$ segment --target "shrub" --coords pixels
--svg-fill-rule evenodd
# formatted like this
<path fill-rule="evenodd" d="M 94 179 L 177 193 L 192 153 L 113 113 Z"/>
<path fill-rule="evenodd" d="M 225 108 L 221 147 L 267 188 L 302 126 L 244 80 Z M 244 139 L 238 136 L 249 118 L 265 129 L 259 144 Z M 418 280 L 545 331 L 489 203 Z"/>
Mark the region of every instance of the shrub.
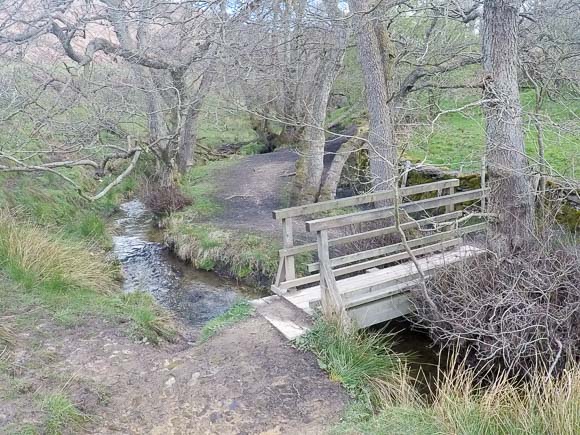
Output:
<path fill-rule="evenodd" d="M 189 206 L 193 203 L 192 199 L 186 196 L 175 186 L 157 186 L 159 187 L 148 188 L 144 194 L 144 202 L 151 211 L 157 215 L 166 215 L 180 210 L 185 207 Z"/>
<path fill-rule="evenodd" d="M 580 346 L 580 261 L 578 250 L 560 245 L 544 245 L 523 251 L 508 258 L 500 258 L 490 255 L 473 258 L 440 270 L 428 284 L 428 290 L 435 307 L 425 301 L 422 292 L 414 292 L 412 297 L 420 323 L 429 329 L 435 341 L 444 345 L 452 344 L 458 346 L 459 351 L 466 354 L 470 363 L 476 366 L 501 368 L 510 373 L 524 375 L 529 372 L 545 370 L 554 375 L 564 369 L 566 361 L 578 359 Z"/>

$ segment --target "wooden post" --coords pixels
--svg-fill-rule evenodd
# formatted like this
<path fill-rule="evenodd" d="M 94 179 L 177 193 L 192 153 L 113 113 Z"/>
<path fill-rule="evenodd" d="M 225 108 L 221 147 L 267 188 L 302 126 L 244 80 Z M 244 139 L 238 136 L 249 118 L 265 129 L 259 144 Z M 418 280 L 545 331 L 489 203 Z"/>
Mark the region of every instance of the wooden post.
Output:
<path fill-rule="evenodd" d="M 292 218 L 285 218 L 282 220 L 283 240 L 283 248 L 289 248 L 293 247 L 293 225 Z M 291 256 L 287 256 L 283 259 L 284 265 L 284 276 L 282 281 L 286 281 L 291 280 L 296 278 L 295 269 L 295 264 L 294 255 L 289 255 Z"/>
<path fill-rule="evenodd" d="M 318 252 L 320 268 L 320 281 L 321 297 L 322 313 L 326 320 L 331 321 L 335 321 L 346 331 L 352 329 L 352 323 L 346 312 L 331 266 L 329 255 L 328 233 L 327 230 L 319 230 L 317 234 Z"/>
<path fill-rule="evenodd" d="M 450 204 L 446 206 L 445 211 L 446 213 L 450 213 L 454 211 L 455 209 L 454 204 Z M 448 195 L 453 195 L 455 192 L 455 187 L 449 187 L 448 190 Z"/>

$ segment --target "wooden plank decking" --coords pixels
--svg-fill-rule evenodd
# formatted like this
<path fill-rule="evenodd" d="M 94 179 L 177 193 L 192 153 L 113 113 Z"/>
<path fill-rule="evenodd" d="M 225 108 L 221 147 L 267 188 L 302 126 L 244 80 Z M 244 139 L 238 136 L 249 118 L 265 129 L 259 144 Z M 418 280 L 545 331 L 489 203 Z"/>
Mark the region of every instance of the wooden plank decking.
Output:
<path fill-rule="evenodd" d="M 338 289 L 345 303 L 347 310 L 360 327 L 367 326 L 407 314 L 410 311 L 406 293 L 410 288 L 418 284 L 418 272 L 413 262 L 407 262 L 343 279 L 336 280 Z M 423 257 L 418 259 L 419 266 L 425 275 L 430 275 L 439 267 L 451 264 L 485 251 L 470 245 L 464 245 L 451 250 Z M 313 313 L 314 309 L 320 302 L 321 292 L 320 285 L 282 294 L 284 298 L 297 307 L 309 314 Z"/>
<path fill-rule="evenodd" d="M 360 327 L 368 326 L 407 314 L 411 309 L 408 297 L 409 289 L 420 283 L 420 275 L 430 276 L 439 268 L 485 252 L 465 243 L 464 237 L 468 234 L 479 232 L 486 228 L 486 222 L 473 222 L 469 211 L 455 209 L 459 206 L 471 206 L 486 194 L 483 189 L 455 192 L 460 183 L 456 179 L 399 188 L 397 204 L 393 204 L 395 191 L 385 191 L 274 211 L 272 215 L 283 223 L 283 248 L 279 250 L 280 260 L 277 275 L 271 289 L 300 313 L 312 314 L 317 307 L 324 303 L 322 312 L 349 317 Z M 292 220 L 301 217 L 307 232 L 316 233 L 317 242 L 294 245 Z M 365 249 L 365 243 L 358 247 L 353 242 L 373 239 L 398 232 L 407 232 L 406 242 L 380 244 Z M 295 266 L 296 254 L 316 252 L 318 257 L 305 264 L 306 273 L 298 274 Z M 291 314 L 272 324 L 283 325 L 288 336 L 301 332 L 300 327 L 287 328 L 293 319 Z M 342 255 L 333 248 L 348 244 L 355 248 Z M 397 209 L 406 221 L 394 226 L 393 218 Z M 360 224 L 377 223 L 388 218 L 386 226 L 365 227 Z M 411 195 L 429 193 L 431 197 L 412 201 Z M 331 216 L 321 217 L 314 214 L 335 210 L 340 212 Z M 383 206 L 382 200 L 391 200 L 390 205 Z M 419 272 L 411 257 L 417 258 Z M 270 307 L 268 315 L 272 316 L 275 309 Z M 359 205 L 367 205 L 363 210 Z M 325 296 L 321 302 L 321 293 Z"/>

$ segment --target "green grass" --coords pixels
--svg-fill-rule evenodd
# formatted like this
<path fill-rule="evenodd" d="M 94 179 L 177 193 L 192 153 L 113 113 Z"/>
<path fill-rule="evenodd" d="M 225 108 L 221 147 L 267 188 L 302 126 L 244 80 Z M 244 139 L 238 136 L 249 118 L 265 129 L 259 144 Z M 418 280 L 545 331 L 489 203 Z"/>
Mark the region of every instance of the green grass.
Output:
<path fill-rule="evenodd" d="M 421 161 L 467 172 L 479 171 L 484 148 L 485 126 L 481 108 L 470 108 L 461 112 L 455 112 L 441 115 L 432 131 L 431 127 L 414 128 L 405 151 L 406 157 L 414 161 Z M 578 177 L 578 150 L 580 146 L 580 138 L 569 130 L 547 125 L 544 130 L 545 152 L 546 160 L 558 174 Z M 561 104 L 549 101 L 545 106 L 542 113 L 549 116 L 557 124 L 563 125 L 572 123 L 580 112 L 577 102 L 565 102 Z M 526 149 L 532 165 L 537 167 L 537 135 L 527 115 L 524 115 L 524 125 Z M 476 101 L 478 96 L 467 97 L 464 95 L 456 100 L 449 98 L 442 100 L 440 104 L 442 111 L 460 107 L 471 101 Z M 533 94 L 525 90 L 522 94 L 522 103 L 524 111 L 531 112 L 533 104 Z M 564 106 L 571 106 L 571 112 Z"/>
<path fill-rule="evenodd" d="M 362 330 L 346 332 L 342 331 L 338 325 L 318 319 L 312 329 L 305 335 L 299 338 L 296 343 L 300 349 L 312 351 L 318 358 L 319 366 L 328 373 L 331 380 L 341 383 L 365 410 L 370 413 L 385 400 L 396 392 L 400 392 L 401 381 L 407 373 L 403 356 L 392 351 L 390 337 L 381 333 L 372 333 Z"/>
<path fill-rule="evenodd" d="M 45 420 L 43 426 L 43 432 L 48 435 L 59 435 L 65 432 L 77 432 L 81 430 L 83 424 L 89 420 L 89 416 L 81 412 L 70 400 L 67 396 L 62 393 L 53 393 L 42 398 L 41 407 L 42 411 L 46 414 Z"/>
<path fill-rule="evenodd" d="M 202 328 L 200 336 L 201 342 L 206 341 L 223 329 L 231 326 L 251 316 L 254 311 L 254 309 L 250 303 L 244 300 L 240 300 L 233 305 L 224 313 L 207 322 Z"/>
<path fill-rule="evenodd" d="M 196 267 L 207 270 L 219 270 L 230 274 L 233 278 L 241 280 L 253 280 L 254 282 L 269 281 L 276 273 L 278 262 L 278 244 L 267 238 L 251 233 L 222 229 L 212 225 L 189 222 L 179 215 L 169 219 L 166 237 L 167 242 L 172 245 L 179 258 L 192 263 Z"/>
<path fill-rule="evenodd" d="M 158 344 L 162 341 L 172 341 L 176 338 L 177 334 L 172 322 L 172 320 L 168 313 L 158 305 L 150 294 L 142 292 L 134 292 L 127 294 L 120 294 L 112 301 L 114 310 L 114 316 L 127 317 L 131 323 L 131 329 L 132 335 L 139 339 L 143 339 L 154 344 Z"/>
<path fill-rule="evenodd" d="M 107 226 L 107 217 L 115 208 L 120 196 L 128 190 L 120 190 L 104 200 L 93 204 L 82 199 L 77 192 L 71 189 L 60 180 L 51 175 L 46 175 L 35 177 L 30 177 L 15 175 L 0 175 L 0 203 L 3 207 L 13 209 L 20 215 L 36 223 L 53 228 L 64 236 L 74 240 L 89 240 L 98 244 L 101 248 L 110 249 L 113 244 Z M 131 189 L 129 181 L 126 186 L 122 186 L 123 189 Z"/>
<path fill-rule="evenodd" d="M 220 161 L 208 162 L 207 164 L 194 166 L 186 175 L 181 182 L 181 189 L 184 194 L 193 200 L 192 204 L 179 213 L 189 219 L 210 218 L 216 216 L 223 210 L 223 206 L 215 199 L 214 194 L 216 187 L 216 179 L 224 174 L 228 167 L 234 163 L 235 159 L 229 159 Z"/>

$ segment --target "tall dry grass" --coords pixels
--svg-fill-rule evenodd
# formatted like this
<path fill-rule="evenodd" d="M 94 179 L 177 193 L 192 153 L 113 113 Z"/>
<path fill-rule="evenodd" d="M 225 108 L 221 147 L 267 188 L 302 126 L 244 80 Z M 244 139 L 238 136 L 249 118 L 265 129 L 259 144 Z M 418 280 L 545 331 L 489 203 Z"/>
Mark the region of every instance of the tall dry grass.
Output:
<path fill-rule="evenodd" d="M 9 211 L 0 210 L 0 266 L 10 275 L 26 285 L 44 284 L 64 288 L 82 288 L 89 289 L 102 293 L 109 293 L 115 288 L 112 267 L 102 256 L 94 253 L 85 244 L 68 240 L 65 241 L 56 234 L 50 234 L 46 229 L 30 223 L 18 221 Z"/>
<path fill-rule="evenodd" d="M 577 434 L 580 429 L 580 366 L 575 365 L 565 370 L 558 378 L 538 373 L 523 381 L 515 381 L 507 376 L 500 376 L 488 385 L 480 385 L 478 372 L 460 366 L 443 375 L 436 392 L 434 401 L 432 405 L 423 404 L 423 408 L 431 410 L 444 433 L 489 434 Z"/>
<path fill-rule="evenodd" d="M 508 435 L 515 434 L 538 435 L 575 435 L 579 433 L 580 423 L 580 366 L 574 363 L 557 377 L 538 373 L 518 382 L 505 374 L 488 383 L 481 383 L 482 373 L 459 364 L 451 366 L 449 371 L 440 373 L 440 377 L 429 397 L 419 395 L 409 382 L 414 382 L 413 378 L 399 371 L 400 377 L 391 378 L 389 382 L 374 391 L 379 404 L 372 413 L 356 411 L 332 432 L 344 434 L 372 434 L 455 435 Z"/>

